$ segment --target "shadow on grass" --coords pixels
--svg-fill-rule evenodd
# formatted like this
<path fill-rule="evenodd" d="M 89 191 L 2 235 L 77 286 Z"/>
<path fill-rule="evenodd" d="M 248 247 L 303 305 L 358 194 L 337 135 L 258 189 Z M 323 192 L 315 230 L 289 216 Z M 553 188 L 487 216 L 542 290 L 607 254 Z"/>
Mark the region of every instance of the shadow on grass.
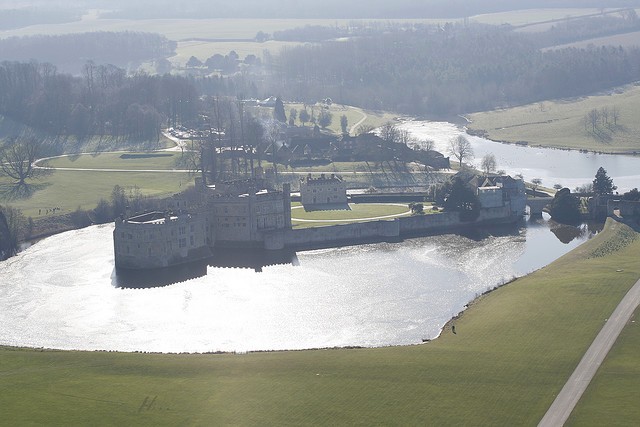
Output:
<path fill-rule="evenodd" d="M 336 204 L 316 204 L 312 206 L 304 206 L 305 212 L 324 211 L 337 210 L 341 210 L 350 211 L 351 207 L 346 203 L 338 203 Z"/>
<path fill-rule="evenodd" d="M 28 184 L 27 183 L 23 184 L 12 183 L 10 184 L 0 184 L 0 200 L 13 201 L 18 200 L 22 200 L 27 199 L 31 197 L 38 191 L 42 190 L 47 187 L 51 185 L 50 183 Z"/>

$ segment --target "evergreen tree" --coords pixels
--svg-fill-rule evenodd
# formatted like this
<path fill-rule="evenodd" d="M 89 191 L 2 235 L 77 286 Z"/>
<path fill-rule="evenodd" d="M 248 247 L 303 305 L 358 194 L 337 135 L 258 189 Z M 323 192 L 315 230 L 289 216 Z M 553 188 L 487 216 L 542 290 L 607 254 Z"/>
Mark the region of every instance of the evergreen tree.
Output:
<path fill-rule="evenodd" d="M 602 167 L 600 167 L 597 172 L 593 181 L 593 192 L 599 195 L 612 194 L 614 190 L 616 190 L 618 186 L 613 185 L 613 180 L 607 174 L 606 170 Z"/>
<path fill-rule="evenodd" d="M 552 202 L 551 201 L 550 210 L 551 218 L 557 222 L 567 224 L 576 224 L 580 222 L 581 218 L 579 206 L 580 202 L 578 198 L 571 194 L 570 190 L 567 188 L 563 188 L 556 193 Z"/>
<path fill-rule="evenodd" d="M 473 221 L 478 217 L 480 204 L 478 199 L 473 189 L 466 185 L 460 177 L 455 177 L 452 184 L 443 206 L 444 206 L 445 210 L 460 212 L 460 219 L 464 221 Z"/>
<path fill-rule="evenodd" d="M 286 123 L 287 121 L 284 105 L 280 97 L 279 97 L 277 98 L 276 98 L 273 115 L 274 119 L 282 123 Z"/>

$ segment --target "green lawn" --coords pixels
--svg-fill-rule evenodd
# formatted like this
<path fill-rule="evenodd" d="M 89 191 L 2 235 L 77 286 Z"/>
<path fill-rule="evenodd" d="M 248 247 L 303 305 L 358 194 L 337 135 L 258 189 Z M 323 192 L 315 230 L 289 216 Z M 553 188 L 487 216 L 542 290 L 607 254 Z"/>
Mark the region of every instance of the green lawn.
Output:
<path fill-rule="evenodd" d="M 105 153 L 93 155 L 87 154 L 76 156 L 68 156 L 52 159 L 47 162 L 48 166 L 58 168 L 108 169 L 135 170 L 160 170 L 181 169 L 180 163 L 181 157 L 181 152 L 149 152 L 147 153 Z"/>
<path fill-rule="evenodd" d="M 167 196 L 183 190 L 187 185 L 191 185 L 193 180 L 185 173 L 110 172 L 72 171 L 59 170 L 39 181 L 34 181 L 34 192 L 29 198 L 15 199 L 7 199 L 7 193 L 10 189 L 6 180 L 0 179 L 0 204 L 7 204 L 22 210 L 25 216 L 36 218 L 45 215 L 45 209 L 60 207 L 59 213 L 64 214 L 75 210 L 79 207 L 86 209 L 93 209 L 101 198 L 110 199 L 112 189 L 116 184 L 126 188 L 138 187 L 142 194 L 152 196 Z"/>
<path fill-rule="evenodd" d="M 552 100 L 508 109 L 477 113 L 470 115 L 472 122 L 468 127 L 475 130 L 485 130 L 491 139 L 512 142 L 525 141 L 532 145 L 537 145 L 616 153 L 631 152 L 640 152 L 640 122 L 636 119 L 640 114 L 640 86 L 630 86 L 618 90 L 614 93 L 569 100 Z M 620 118 L 616 127 L 612 123 L 610 127 L 600 125 L 597 129 L 597 135 L 592 132 L 591 125 L 584 126 L 583 119 L 591 109 L 600 109 L 607 107 L 610 111 L 614 106 L 620 110 Z"/>
<path fill-rule="evenodd" d="M 536 425 L 622 296 L 640 276 L 640 237 L 628 228 L 610 220 L 604 231 L 555 263 L 479 299 L 455 322 L 457 335 L 447 326 L 441 337 L 425 345 L 371 349 L 353 349 L 211 355 L 177 355 L 89 352 L 69 352 L 0 348 L 0 371 L 4 393 L 0 393 L 0 410 L 5 424 L 215 425 L 350 425 Z M 637 404 L 610 413 L 597 395 L 584 403 L 608 426 L 637 420 Z M 622 359 L 637 375 L 627 380 L 611 378 L 613 388 L 618 384 L 637 393 L 638 388 L 636 345 Z M 621 236 L 630 244 L 620 246 Z"/>
<path fill-rule="evenodd" d="M 314 211 L 306 211 L 301 207 L 292 209 L 292 219 L 297 227 L 314 226 L 333 224 L 331 225 L 354 222 L 356 220 L 367 220 L 371 218 L 393 215 L 409 214 L 409 206 L 405 204 L 373 203 L 349 203 L 349 209 L 320 210 Z M 311 223 L 294 221 L 298 219 L 315 221 Z M 334 222 L 336 221 L 345 221 L 343 222 Z"/>
<path fill-rule="evenodd" d="M 602 365 L 569 419 L 566 425 L 585 426 L 624 425 L 637 425 L 640 418 L 640 368 L 638 361 L 638 355 L 640 351 L 640 324 L 638 318 L 639 311 L 635 311 L 632 322 L 625 327 L 611 351 L 608 357 Z"/>

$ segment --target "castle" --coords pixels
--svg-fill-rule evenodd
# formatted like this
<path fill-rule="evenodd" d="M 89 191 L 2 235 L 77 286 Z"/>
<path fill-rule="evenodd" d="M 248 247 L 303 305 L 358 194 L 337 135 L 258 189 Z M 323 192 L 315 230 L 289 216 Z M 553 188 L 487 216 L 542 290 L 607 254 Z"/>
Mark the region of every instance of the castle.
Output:
<path fill-rule="evenodd" d="M 253 179 L 221 183 L 214 186 L 204 185 L 201 179 L 196 179 L 196 200 L 170 199 L 165 211 L 150 212 L 130 217 L 126 215 L 116 221 L 114 232 L 114 242 L 115 264 L 117 268 L 134 269 L 160 268 L 211 257 L 213 247 L 263 247 L 266 233 L 291 228 L 290 187 L 285 183 L 281 192 L 269 187 L 264 179 Z"/>
<path fill-rule="evenodd" d="M 420 215 L 320 227 L 292 228 L 290 184 L 283 184 L 282 192 L 270 187 L 264 179 L 253 179 L 218 183 L 209 187 L 200 179 L 196 179 L 195 191 L 188 201 L 185 196 L 169 199 L 165 210 L 145 213 L 134 216 L 125 215 L 115 222 L 114 240 L 115 266 L 120 269 L 149 269 L 166 267 L 211 258 L 215 248 L 257 248 L 271 250 L 299 248 L 314 248 L 373 241 L 395 241 L 405 236 L 448 232 L 480 225 L 515 223 L 524 213 L 526 198 L 522 181 L 503 177 L 495 182 L 482 182 L 477 193 L 481 205 L 479 215 L 473 222 L 466 221 L 457 211 L 444 212 L 433 215 Z M 345 183 L 337 176 L 314 178 L 308 177 L 301 182 L 301 199 L 310 205 L 323 204 L 346 203 Z"/>

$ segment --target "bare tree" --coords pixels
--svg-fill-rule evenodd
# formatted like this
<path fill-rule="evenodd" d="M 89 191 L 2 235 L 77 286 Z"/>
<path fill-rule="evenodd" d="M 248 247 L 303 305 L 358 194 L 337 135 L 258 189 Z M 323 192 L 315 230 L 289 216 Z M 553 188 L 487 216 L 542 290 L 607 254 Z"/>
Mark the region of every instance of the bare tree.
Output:
<path fill-rule="evenodd" d="M 276 183 L 278 178 L 277 171 L 277 153 L 278 149 L 277 144 L 280 137 L 280 129 L 279 125 L 277 121 L 272 121 L 267 127 L 265 137 L 267 141 L 271 148 L 271 153 L 272 161 L 275 177 Z"/>
<path fill-rule="evenodd" d="M 370 133 L 375 129 L 373 125 L 367 124 L 362 124 L 357 126 L 356 131 L 355 129 L 356 136 L 364 135 L 365 134 Z"/>
<path fill-rule="evenodd" d="M 617 126 L 618 122 L 618 121 L 620 118 L 620 111 L 618 107 L 617 106 L 613 106 L 611 110 L 611 116 L 614 123 L 614 126 Z"/>
<path fill-rule="evenodd" d="M 420 141 L 419 144 L 422 149 L 428 152 L 431 151 L 433 151 L 435 147 L 435 141 L 428 139 L 426 140 Z"/>
<path fill-rule="evenodd" d="M 380 128 L 380 132 L 379 134 L 380 138 L 384 141 L 387 146 L 390 146 L 398 141 L 399 135 L 400 130 L 391 122 L 387 122 Z"/>
<path fill-rule="evenodd" d="M 534 186 L 533 190 L 534 192 L 534 196 L 538 187 L 542 182 L 543 181 L 539 178 L 533 178 L 531 181 Z"/>
<path fill-rule="evenodd" d="M 35 178 L 45 173 L 45 170 L 35 168 L 34 162 L 37 160 L 42 148 L 42 141 L 35 137 L 29 137 L 25 138 L 13 138 L 6 142 L 0 153 L 0 170 L 1 174 L 15 180 L 15 184 L 19 187 L 25 186 L 28 179 Z"/>
<path fill-rule="evenodd" d="M 497 164 L 495 156 L 491 153 L 489 153 L 482 157 L 481 167 L 487 176 L 491 173 L 495 171 L 497 167 Z"/>
<path fill-rule="evenodd" d="M 462 167 L 463 161 L 473 159 L 474 155 L 473 150 L 469 141 L 465 136 L 460 135 L 450 140 L 448 153 L 458 159 L 460 168 Z"/>
<path fill-rule="evenodd" d="M 600 113 L 602 120 L 602 121 L 604 125 L 608 125 L 609 123 L 610 111 L 608 107 L 602 107 Z"/>
<path fill-rule="evenodd" d="M 591 109 L 587 114 L 587 122 L 591 124 L 592 128 L 592 131 L 595 132 L 597 126 L 600 119 L 600 112 L 596 109 Z"/>

